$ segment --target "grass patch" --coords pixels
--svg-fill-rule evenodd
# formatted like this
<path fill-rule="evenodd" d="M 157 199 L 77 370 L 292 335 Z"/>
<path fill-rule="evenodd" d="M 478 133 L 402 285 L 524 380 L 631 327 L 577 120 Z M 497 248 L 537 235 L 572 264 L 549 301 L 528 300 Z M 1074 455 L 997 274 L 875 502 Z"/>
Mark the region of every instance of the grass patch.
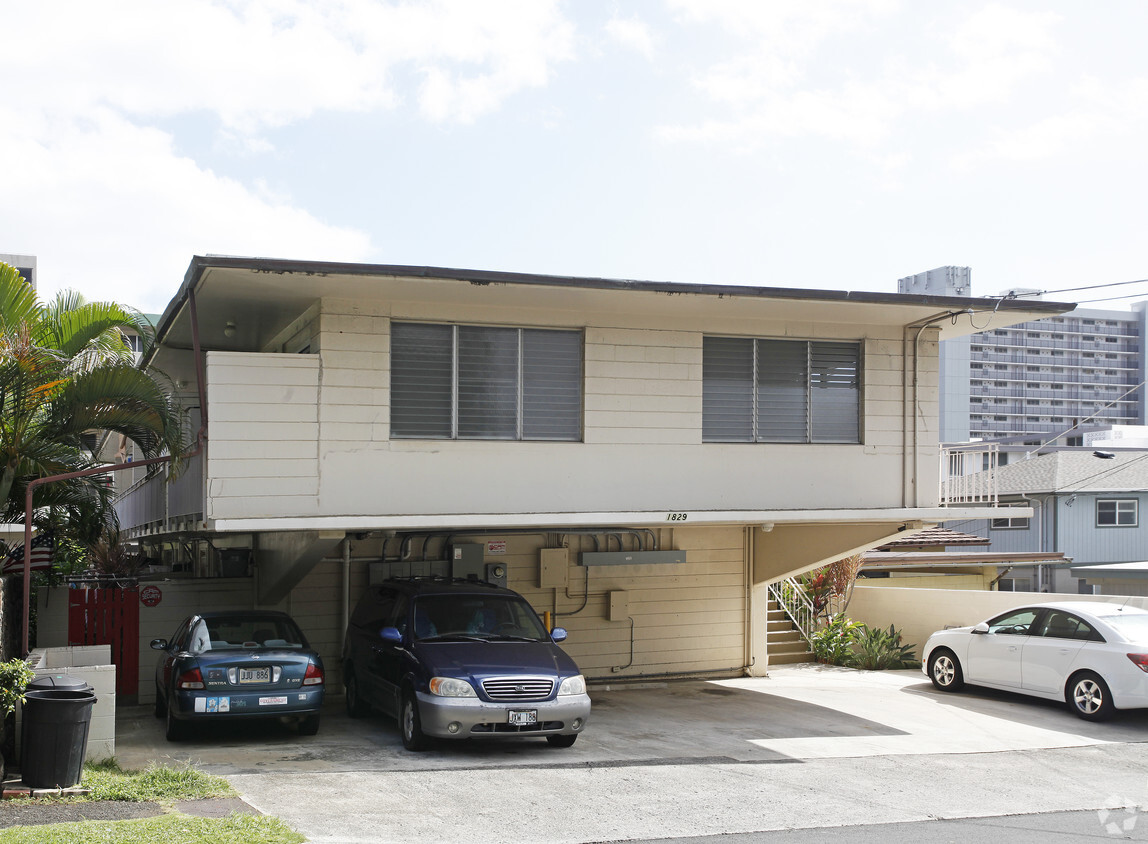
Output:
<path fill-rule="evenodd" d="M 180 800 L 220 797 L 234 797 L 238 794 L 227 781 L 220 777 L 205 774 L 192 767 L 190 760 L 177 766 L 171 767 L 152 764 L 142 771 L 125 771 L 114 759 L 84 765 L 81 786 L 91 789 L 91 793 L 78 798 L 91 801 L 102 800 L 130 801 L 134 802 L 153 801 L 164 803 Z"/>
<path fill-rule="evenodd" d="M 169 814 L 152 818 L 124 821 L 88 821 L 72 823 L 16 827 L 0 831 L 0 844 L 153 844 L 158 841 L 164 844 L 298 844 L 306 840 L 277 818 L 266 816 L 252 816 L 235 813 L 224 819 L 199 818 L 180 814 Z"/>

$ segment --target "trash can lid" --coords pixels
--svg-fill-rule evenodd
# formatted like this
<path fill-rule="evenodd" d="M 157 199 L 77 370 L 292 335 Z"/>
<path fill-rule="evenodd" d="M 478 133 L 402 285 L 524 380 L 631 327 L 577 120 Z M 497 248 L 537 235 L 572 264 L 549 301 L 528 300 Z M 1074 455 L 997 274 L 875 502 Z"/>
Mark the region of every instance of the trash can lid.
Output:
<path fill-rule="evenodd" d="M 80 678 L 61 673 L 38 677 L 30 682 L 27 687 L 28 690 L 47 690 L 54 689 L 61 690 L 88 691 L 92 688 L 86 681 Z"/>

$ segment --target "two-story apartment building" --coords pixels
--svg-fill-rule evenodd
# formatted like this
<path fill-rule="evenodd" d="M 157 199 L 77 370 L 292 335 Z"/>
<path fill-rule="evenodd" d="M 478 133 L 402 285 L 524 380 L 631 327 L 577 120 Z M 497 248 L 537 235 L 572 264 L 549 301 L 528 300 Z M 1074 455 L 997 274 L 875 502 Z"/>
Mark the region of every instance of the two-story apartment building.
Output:
<path fill-rule="evenodd" d="M 333 683 L 348 610 L 371 577 L 439 573 L 503 580 L 571 633 L 566 646 L 589 677 L 764 673 L 767 584 L 938 522 L 997 515 L 991 491 L 942 501 L 937 423 L 939 339 L 1063 312 L 1072 305 L 910 295 L 604 280 L 433 268 L 197 257 L 160 322 L 154 364 L 171 376 L 204 435 L 204 447 L 171 485 L 164 470 L 122 478 L 121 522 L 161 567 L 162 602 L 141 609 L 141 640 L 164 635 L 184 611 L 212 606 L 280 607 L 292 613 L 324 653 Z M 140 699 L 149 699 L 151 679 L 143 671 Z"/>

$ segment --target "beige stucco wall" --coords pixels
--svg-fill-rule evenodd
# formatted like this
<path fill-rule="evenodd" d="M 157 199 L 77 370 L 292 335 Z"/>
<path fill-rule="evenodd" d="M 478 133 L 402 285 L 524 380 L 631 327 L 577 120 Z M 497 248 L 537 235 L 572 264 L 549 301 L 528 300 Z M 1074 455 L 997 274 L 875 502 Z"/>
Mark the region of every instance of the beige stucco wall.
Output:
<path fill-rule="evenodd" d="M 933 589 L 857 586 L 847 610 L 848 617 L 871 626 L 886 627 L 892 624 L 903 633 L 903 643 L 915 645 L 918 658 L 922 655 L 920 650 L 931 633 L 939 629 L 973 625 L 1014 607 L 1049 601 L 1107 601 L 1120 600 L 1110 596 L 1090 596 L 1069 594 L 997 592 L 956 589 Z M 1148 608 L 1148 598 L 1129 598 L 1130 605 Z"/>
<path fill-rule="evenodd" d="M 209 352 L 207 373 L 210 416 L 207 519 L 227 519 L 322 516 L 536 512 L 605 512 L 860 508 L 903 506 L 901 329 L 859 325 L 681 318 L 647 326 L 636 316 L 561 311 L 453 309 L 447 304 L 393 303 L 387 305 L 324 301 L 310 355 Z M 391 317 L 585 329 L 584 442 L 566 443 L 389 440 L 389 329 Z M 701 439 L 701 347 L 704 334 L 849 339 L 863 341 L 863 444 L 702 444 Z M 936 342 L 922 341 L 918 501 L 909 493 L 908 505 L 937 505 L 937 377 Z"/>

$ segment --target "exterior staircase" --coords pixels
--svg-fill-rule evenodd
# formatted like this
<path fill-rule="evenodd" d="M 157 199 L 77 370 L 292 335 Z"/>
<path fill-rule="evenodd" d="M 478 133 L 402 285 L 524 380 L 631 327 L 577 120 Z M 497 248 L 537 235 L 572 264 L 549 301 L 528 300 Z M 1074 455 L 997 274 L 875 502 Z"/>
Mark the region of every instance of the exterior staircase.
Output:
<path fill-rule="evenodd" d="M 814 655 L 809 649 L 808 643 L 792 623 L 787 614 L 776 601 L 770 598 L 767 609 L 767 645 L 768 661 L 770 665 L 809 663 L 815 661 Z"/>

